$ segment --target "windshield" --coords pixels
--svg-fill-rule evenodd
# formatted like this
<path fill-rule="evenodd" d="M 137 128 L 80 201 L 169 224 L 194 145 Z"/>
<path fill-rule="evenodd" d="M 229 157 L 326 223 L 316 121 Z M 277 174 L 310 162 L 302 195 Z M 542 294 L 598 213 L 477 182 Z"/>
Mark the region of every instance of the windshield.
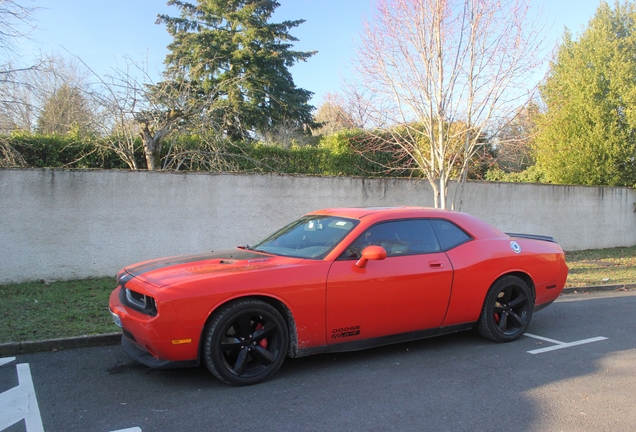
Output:
<path fill-rule="evenodd" d="M 329 216 L 309 215 L 301 218 L 283 228 L 251 248 L 256 251 L 279 255 L 311 259 L 323 259 L 359 222 L 358 220 Z"/>

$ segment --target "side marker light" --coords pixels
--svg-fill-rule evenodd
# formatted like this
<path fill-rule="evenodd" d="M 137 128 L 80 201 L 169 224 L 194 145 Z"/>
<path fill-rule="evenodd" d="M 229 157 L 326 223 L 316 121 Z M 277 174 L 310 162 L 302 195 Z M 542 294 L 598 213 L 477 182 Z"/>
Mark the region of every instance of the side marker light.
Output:
<path fill-rule="evenodd" d="M 172 344 L 176 345 L 183 344 L 188 344 L 192 342 L 192 339 L 190 338 L 188 339 L 181 339 L 171 340 Z"/>

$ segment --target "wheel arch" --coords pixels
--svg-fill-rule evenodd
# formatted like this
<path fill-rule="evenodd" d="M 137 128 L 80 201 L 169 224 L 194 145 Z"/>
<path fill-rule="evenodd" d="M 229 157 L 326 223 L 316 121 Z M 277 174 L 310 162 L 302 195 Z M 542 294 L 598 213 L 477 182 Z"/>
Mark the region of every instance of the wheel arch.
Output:
<path fill-rule="evenodd" d="M 259 300 L 264 302 L 275 308 L 282 316 L 287 326 L 289 341 L 287 356 L 294 358 L 298 350 L 298 337 L 296 324 L 293 315 L 288 307 L 280 300 L 272 297 L 260 295 L 247 295 L 230 299 L 217 305 L 209 314 L 201 331 L 198 353 L 199 359 L 202 359 L 204 346 L 203 341 L 205 334 L 205 330 L 209 324 L 215 317 L 219 310 L 228 305 L 244 300 Z"/>

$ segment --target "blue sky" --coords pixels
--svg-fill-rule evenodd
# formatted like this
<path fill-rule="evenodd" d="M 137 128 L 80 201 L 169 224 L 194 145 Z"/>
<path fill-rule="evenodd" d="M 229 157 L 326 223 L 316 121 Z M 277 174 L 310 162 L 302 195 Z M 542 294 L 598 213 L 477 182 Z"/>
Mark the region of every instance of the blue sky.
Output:
<path fill-rule="evenodd" d="M 38 52 L 57 53 L 66 57 L 76 55 L 99 74 L 124 63 L 124 55 L 136 60 L 148 59 L 150 72 L 160 72 L 163 68 L 163 61 L 167 52 L 166 46 L 171 40 L 163 25 L 155 25 L 157 13 L 165 13 L 174 16 L 178 15 L 178 8 L 166 6 L 166 0 L 18 0 L 18 4 L 39 7 L 35 14 L 37 29 L 31 33 L 31 42 L 22 45 L 24 60 Z M 281 5 L 277 10 L 273 20 L 279 22 L 284 20 L 305 19 L 305 23 L 290 32 L 299 39 L 294 48 L 300 50 L 318 50 L 317 54 L 304 63 L 297 64 L 292 70 L 296 85 L 314 92 L 313 104 L 318 106 L 326 92 L 337 92 L 340 86 L 341 76 L 347 76 L 351 58 L 355 55 L 355 43 L 365 18 L 371 18 L 374 11 L 375 0 L 278 0 Z M 565 26 L 577 36 L 596 11 L 600 0 L 532 0 L 544 7 L 544 18 L 547 23 L 546 38 L 551 47 L 561 39 Z"/>

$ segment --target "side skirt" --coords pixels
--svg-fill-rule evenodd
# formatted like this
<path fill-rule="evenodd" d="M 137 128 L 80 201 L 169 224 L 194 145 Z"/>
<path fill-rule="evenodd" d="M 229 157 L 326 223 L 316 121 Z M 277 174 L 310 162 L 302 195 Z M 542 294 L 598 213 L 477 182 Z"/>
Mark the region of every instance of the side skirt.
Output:
<path fill-rule="evenodd" d="M 416 340 L 443 335 L 472 329 L 475 323 L 470 322 L 464 324 L 417 331 L 395 335 L 385 336 L 377 338 L 361 340 L 301 349 L 297 350 L 294 356 L 296 358 L 316 354 L 355 351 L 376 347 Z"/>

